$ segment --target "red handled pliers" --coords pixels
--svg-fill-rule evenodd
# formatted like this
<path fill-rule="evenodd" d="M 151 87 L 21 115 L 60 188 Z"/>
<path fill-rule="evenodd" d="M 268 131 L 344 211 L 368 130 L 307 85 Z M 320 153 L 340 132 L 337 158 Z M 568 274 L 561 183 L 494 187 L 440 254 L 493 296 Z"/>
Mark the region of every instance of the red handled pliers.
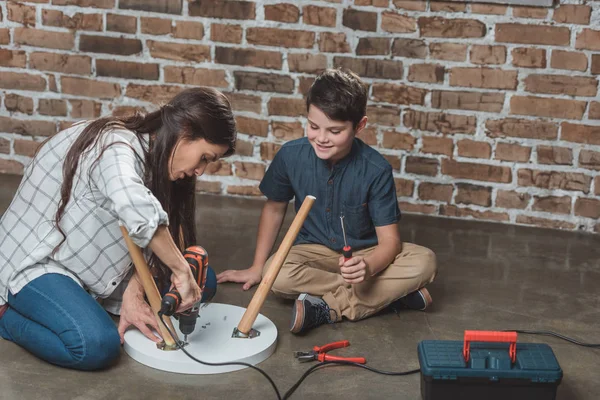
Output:
<path fill-rule="evenodd" d="M 298 351 L 294 352 L 294 357 L 298 358 L 301 362 L 316 360 L 323 362 L 326 361 L 339 361 L 352 362 L 362 364 L 366 364 L 366 359 L 363 357 L 343 357 L 326 355 L 326 353 L 332 350 L 350 346 L 350 342 L 346 340 L 330 343 L 323 346 L 317 346 L 313 347 L 313 350 L 306 352 Z"/>

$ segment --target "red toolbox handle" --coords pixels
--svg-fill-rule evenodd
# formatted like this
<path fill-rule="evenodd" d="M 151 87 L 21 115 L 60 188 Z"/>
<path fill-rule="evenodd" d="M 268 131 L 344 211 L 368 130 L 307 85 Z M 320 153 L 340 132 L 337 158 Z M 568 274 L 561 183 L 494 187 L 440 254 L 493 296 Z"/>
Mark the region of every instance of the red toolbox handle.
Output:
<path fill-rule="evenodd" d="M 483 342 L 510 342 L 509 355 L 513 364 L 516 360 L 516 352 L 517 332 L 484 331 L 479 331 L 465 330 L 464 337 L 463 355 L 466 363 L 470 358 L 470 341 Z"/>

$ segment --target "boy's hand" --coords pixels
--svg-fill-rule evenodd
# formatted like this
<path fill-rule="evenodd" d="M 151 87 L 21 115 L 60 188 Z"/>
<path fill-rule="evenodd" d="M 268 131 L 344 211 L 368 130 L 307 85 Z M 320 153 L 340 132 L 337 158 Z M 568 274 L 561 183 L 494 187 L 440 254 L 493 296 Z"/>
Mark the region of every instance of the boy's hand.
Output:
<path fill-rule="evenodd" d="M 352 284 L 357 284 L 365 281 L 367 274 L 367 264 L 362 256 L 357 256 L 352 258 L 347 261 L 344 261 L 344 257 L 340 256 L 339 262 L 341 274 L 345 281 L 346 282 Z"/>
<path fill-rule="evenodd" d="M 253 286 L 261 282 L 262 278 L 262 268 L 256 268 L 254 266 L 244 270 L 227 270 L 217 275 L 217 283 L 230 282 L 243 283 L 242 290 L 249 290 Z"/>

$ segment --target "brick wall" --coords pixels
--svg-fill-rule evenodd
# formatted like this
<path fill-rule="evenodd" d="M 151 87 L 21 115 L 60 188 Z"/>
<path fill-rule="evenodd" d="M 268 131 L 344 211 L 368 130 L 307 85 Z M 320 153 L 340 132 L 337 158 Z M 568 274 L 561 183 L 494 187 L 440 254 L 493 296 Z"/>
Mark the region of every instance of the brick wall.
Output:
<path fill-rule="evenodd" d="M 211 166 L 198 185 L 199 191 L 232 195 L 259 196 L 257 186 L 270 160 L 284 141 L 302 136 L 305 125 L 303 95 L 317 72 L 328 66 L 347 66 L 363 76 L 370 86 L 369 126 L 361 138 L 382 152 L 394 168 L 401 207 L 405 212 L 487 220 L 573 230 L 600 231 L 600 105 L 597 77 L 600 72 L 600 2 L 567 1 L 552 9 L 496 5 L 394 0 L 341 0 L 280 3 L 275 1 L 99 0 L 35 0 L 0 3 L 0 173 L 20 173 L 41 140 L 79 119 L 152 107 L 151 102 L 162 102 L 189 85 L 212 85 L 227 93 L 235 108 L 240 134 L 237 156 Z"/>

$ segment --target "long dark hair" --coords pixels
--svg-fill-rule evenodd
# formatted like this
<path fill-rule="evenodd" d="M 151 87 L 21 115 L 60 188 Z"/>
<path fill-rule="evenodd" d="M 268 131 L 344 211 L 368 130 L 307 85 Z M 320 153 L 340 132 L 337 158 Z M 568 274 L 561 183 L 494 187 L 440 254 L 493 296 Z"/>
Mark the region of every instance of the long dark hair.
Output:
<path fill-rule="evenodd" d="M 214 89 L 205 87 L 197 87 L 182 91 L 158 110 L 145 114 L 137 112 L 132 115 L 120 117 L 112 116 L 103 117 L 90 122 L 83 130 L 67 152 L 63 168 L 63 182 L 61 188 L 61 197 L 55 217 L 55 223 L 63 238 L 53 251 L 56 252 L 66 238 L 59 224 L 71 195 L 74 178 L 81 155 L 97 143 L 103 132 L 107 132 L 112 128 L 124 128 L 136 134 L 140 140 L 143 134 L 151 134 L 150 147 L 144 150 L 145 184 L 159 201 L 169 218 L 169 231 L 181 250 L 196 242 L 195 221 L 195 190 L 196 176 L 188 177 L 174 182 L 169 179 L 170 160 L 173 150 L 179 139 L 195 140 L 203 139 L 212 144 L 229 146 L 224 156 L 232 155 L 235 151 L 236 133 L 236 125 L 229 101 L 222 93 Z M 162 285 L 167 284 L 171 271 L 154 255 L 148 260 L 155 276 Z M 108 146 L 104 147 L 90 169 L 96 164 Z"/>

